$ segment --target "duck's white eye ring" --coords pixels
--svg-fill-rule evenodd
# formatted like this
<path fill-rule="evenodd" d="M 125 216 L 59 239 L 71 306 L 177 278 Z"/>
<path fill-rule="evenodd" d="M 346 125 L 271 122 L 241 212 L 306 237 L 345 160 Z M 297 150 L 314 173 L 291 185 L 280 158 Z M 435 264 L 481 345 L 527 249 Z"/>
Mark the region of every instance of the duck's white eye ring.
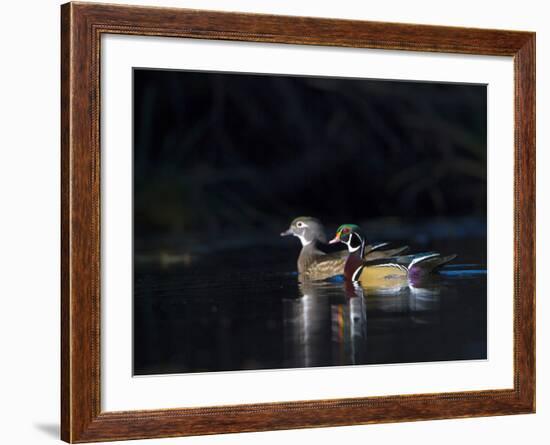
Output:
<path fill-rule="evenodd" d="M 299 221 L 296 223 L 296 225 L 299 229 L 300 228 L 304 227 L 305 225 L 303 222 Z"/>

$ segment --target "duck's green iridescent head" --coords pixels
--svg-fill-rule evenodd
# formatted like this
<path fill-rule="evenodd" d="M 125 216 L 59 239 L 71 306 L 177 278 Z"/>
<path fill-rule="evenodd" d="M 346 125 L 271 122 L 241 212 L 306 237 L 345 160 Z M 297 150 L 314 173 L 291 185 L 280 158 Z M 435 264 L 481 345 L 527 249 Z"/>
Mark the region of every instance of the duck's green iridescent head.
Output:
<path fill-rule="evenodd" d="M 334 243 L 339 242 L 347 243 L 352 233 L 357 233 L 361 231 L 358 225 L 352 224 L 344 224 L 339 226 L 336 232 L 335 238 L 330 241 L 330 243 Z"/>
<path fill-rule="evenodd" d="M 358 249 L 362 244 L 364 239 L 359 226 L 354 224 L 344 224 L 337 228 L 335 237 L 329 242 L 331 244 L 341 242 L 347 245 L 350 252 Z"/>

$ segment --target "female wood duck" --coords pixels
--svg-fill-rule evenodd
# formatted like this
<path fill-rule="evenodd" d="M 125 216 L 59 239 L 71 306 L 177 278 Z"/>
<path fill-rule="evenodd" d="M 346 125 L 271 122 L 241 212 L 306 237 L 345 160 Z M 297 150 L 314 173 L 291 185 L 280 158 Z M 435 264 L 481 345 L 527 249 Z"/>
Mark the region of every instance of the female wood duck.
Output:
<path fill-rule="evenodd" d="M 347 245 L 349 254 L 344 267 L 344 276 L 346 280 L 356 281 L 363 285 L 375 287 L 380 286 L 386 286 L 390 283 L 395 284 L 406 280 L 414 284 L 435 269 L 453 260 L 457 255 L 442 256 L 438 253 L 433 252 L 382 259 L 370 261 L 364 259 L 365 239 L 359 227 L 353 224 L 344 224 L 337 229 L 336 236 L 329 243 L 341 242 Z"/>
<path fill-rule="evenodd" d="M 348 253 L 346 250 L 330 253 L 326 253 L 318 247 L 323 244 L 327 244 L 327 240 L 324 228 L 322 224 L 318 219 L 311 217 L 298 217 L 293 220 L 288 230 L 281 233 L 281 236 L 287 236 L 291 235 L 300 239 L 302 246 L 297 262 L 298 272 L 303 279 L 314 280 L 321 280 L 343 274 L 344 270 L 344 266 L 348 257 Z M 370 260 L 392 257 L 401 253 L 408 249 L 408 245 L 393 249 L 381 250 L 389 244 L 387 243 L 380 243 L 372 245 L 365 245 L 363 250 L 365 259 Z"/>

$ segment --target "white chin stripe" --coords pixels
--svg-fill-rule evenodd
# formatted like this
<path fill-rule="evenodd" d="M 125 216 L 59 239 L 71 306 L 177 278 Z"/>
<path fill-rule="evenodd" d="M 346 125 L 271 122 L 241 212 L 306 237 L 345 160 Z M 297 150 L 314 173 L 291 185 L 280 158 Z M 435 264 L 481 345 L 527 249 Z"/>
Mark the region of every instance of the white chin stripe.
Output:
<path fill-rule="evenodd" d="M 302 246 L 306 246 L 310 244 L 311 244 L 312 241 L 310 240 L 306 240 L 304 236 L 302 235 L 294 234 L 294 236 L 298 237 L 300 240 L 302 244 Z"/>
<path fill-rule="evenodd" d="M 354 253 L 355 252 L 361 248 L 361 246 L 353 247 L 351 247 L 351 237 L 347 240 L 349 241 L 344 243 L 348 246 L 348 250 L 350 253 Z"/>

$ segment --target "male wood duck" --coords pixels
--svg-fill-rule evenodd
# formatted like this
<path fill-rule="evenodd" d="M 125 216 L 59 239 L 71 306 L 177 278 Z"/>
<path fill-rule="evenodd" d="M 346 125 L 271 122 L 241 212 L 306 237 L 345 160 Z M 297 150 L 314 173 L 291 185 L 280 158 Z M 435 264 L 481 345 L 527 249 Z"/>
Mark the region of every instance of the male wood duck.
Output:
<path fill-rule="evenodd" d="M 344 224 L 337 229 L 336 236 L 329 243 L 341 242 L 347 245 L 349 254 L 344 267 L 344 278 L 371 287 L 383 286 L 384 287 L 406 281 L 413 283 L 417 282 L 431 272 L 454 259 L 457 255 L 442 256 L 438 253 L 432 252 L 402 256 L 371 261 L 364 259 L 365 239 L 359 227 L 353 224 Z"/>
<path fill-rule="evenodd" d="M 344 270 L 344 266 L 348 257 L 348 252 L 345 250 L 331 253 L 327 253 L 320 249 L 323 244 L 327 244 L 326 234 L 323 225 L 317 218 L 309 217 L 298 217 L 292 221 L 289 229 L 281 233 L 281 236 L 287 236 L 291 235 L 300 239 L 302 246 L 297 262 L 298 272 L 303 279 L 310 280 L 321 280 L 343 274 Z M 392 257 L 401 253 L 407 250 L 409 246 L 404 246 L 392 249 L 382 250 L 389 243 L 378 243 L 380 244 L 365 245 L 363 250 L 365 259 L 370 261 L 376 259 Z"/>

